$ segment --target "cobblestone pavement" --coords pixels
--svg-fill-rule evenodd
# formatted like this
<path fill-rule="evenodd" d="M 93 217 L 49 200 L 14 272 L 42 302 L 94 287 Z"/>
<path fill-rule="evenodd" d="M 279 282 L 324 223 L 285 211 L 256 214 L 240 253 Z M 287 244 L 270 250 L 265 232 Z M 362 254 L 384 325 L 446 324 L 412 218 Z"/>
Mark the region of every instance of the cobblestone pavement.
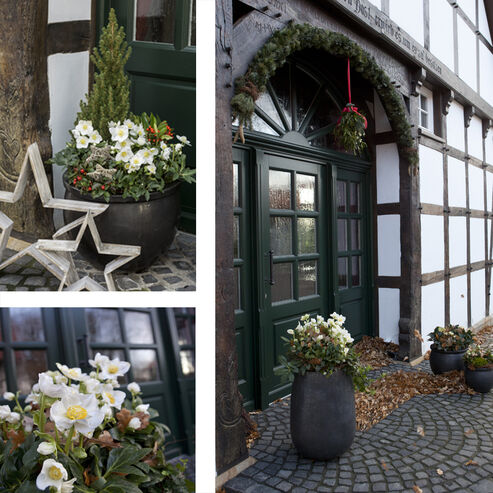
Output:
<path fill-rule="evenodd" d="M 178 232 L 168 252 L 160 257 L 146 272 L 125 274 L 117 270 L 114 274 L 115 284 L 119 290 L 128 291 L 194 291 L 196 286 L 195 257 L 196 236 L 183 232 Z M 59 281 L 31 257 L 26 255 L 0 272 L 0 291 L 48 291 L 58 289 Z M 95 268 L 77 253 L 74 257 L 76 267 L 81 277 L 88 275 L 92 278 L 106 287 L 103 272 Z M 5 259 L 16 253 L 16 252 L 7 248 Z"/>
<path fill-rule="evenodd" d="M 413 486 L 417 486 L 425 493 L 459 492 L 464 493 L 493 493 L 493 392 L 486 394 L 469 395 L 455 394 L 417 396 L 408 401 L 368 431 L 357 433 L 351 449 L 337 459 L 325 462 L 308 460 L 300 457 L 292 444 L 289 429 L 289 399 L 281 400 L 264 412 L 253 416 L 258 424 L 261 437 L 249 452 L 258 462 L 224 485 L 228 493 L 263 493 L 288 492 L 292 493 L 329 492 L 414 492 Z M 391 372 L 401 369 L 412 371 L 420 368 L 430 372 L 428 362 L 424 362 L 414 369 L 408 363 L 395 363 L 374 373 Z M 423 426 L 424 437 L 417 433 L 417 426 Z M 436 470 L 444 471 L 441 476 Z"/>

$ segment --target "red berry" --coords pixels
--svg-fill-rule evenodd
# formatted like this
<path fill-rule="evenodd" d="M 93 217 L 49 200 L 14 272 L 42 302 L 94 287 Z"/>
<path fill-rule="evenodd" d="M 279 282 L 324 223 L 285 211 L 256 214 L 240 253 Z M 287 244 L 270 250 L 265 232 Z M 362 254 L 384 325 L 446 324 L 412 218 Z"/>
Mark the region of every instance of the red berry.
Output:
<path fill-rule="evenodd" d="M 75 184 L 76 184 L 77 181 L 75 177 L 73 180 L 74 185 Z"/>
<path fill-rule="evenodd" d="M 103 190 L 105 190 L 105 185 L 102 185 L 101 188 Z"/>
<path fill-rule="evenodd" d="M 92 191 L 92 187 L 90 185 L 88 188 L 88 191 Z"/>
<path fill-rule="evenodd" d="M 82 176 L 78 175 L 80 176 L 77 176 L 77 180 L 80 181 L 82 180 Z"/>

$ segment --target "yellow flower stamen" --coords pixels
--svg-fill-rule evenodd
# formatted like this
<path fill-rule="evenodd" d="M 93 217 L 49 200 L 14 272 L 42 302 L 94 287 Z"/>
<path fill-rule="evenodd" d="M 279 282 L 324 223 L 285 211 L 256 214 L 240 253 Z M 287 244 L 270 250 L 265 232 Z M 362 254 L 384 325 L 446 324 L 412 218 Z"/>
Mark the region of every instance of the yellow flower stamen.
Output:
<path fill-rule="evenodd" d="M 84 419 L 86 418 L 88 414 L 86 409 L 80 406 L 70 406 L 67 410 L 66 415 L 69 419 L 74 420 L 79 420 Z"/>
<path fill-rule="evenodd" d="M 69 374 L 70 378 L 77 378 L 78 376 L 78 372 L 74 369 L 69 369 L 67 373 Z"/>
<path fill-rule="evenodd" d="M 58 481 L 62 479 L 63 475 L 61 470 L 56 466 L 53 466 L 49 469 L 48 474 L 50 478 L 50 479 Z"/>
<path fill-rule="evenodd" d="M 108 367 L 108 372 L 111 374 L 115 374 L 117 373 L 119 369 L 117 365 L 116 365 L 113 364 Z"/>
<path fill-rule="evenodd" d="M 107 397 L 111 404 L 115 404 L 115 400 L 114 396 L 110 393 L 106 393 L 106 397 Z"/>

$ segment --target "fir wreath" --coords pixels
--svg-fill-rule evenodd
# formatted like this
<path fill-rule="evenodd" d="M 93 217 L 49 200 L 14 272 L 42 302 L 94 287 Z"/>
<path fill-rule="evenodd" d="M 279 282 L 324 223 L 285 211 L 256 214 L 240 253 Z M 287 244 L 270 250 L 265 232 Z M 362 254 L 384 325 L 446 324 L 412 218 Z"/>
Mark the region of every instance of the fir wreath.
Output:
<path fill-rule="evenodd" d="M 401 152 L 413 166 L 417 166 L 419 159 L 401 97 L 394 88 L 389 78 L 373 58 L 355 43 L 345 36 L 339 33 L 331 32 L 305 24 L 291 24 L 276 32 L 256 54 L 245 75 L 235 79 L 235 94 L 231 101 L 233 119 L 239 118 L 239 128 L 238 135 L 243 140 L 243 126 L 250 125 L 255 107 L 255 102 L 259 95 L 265 92 L 267 82 L 275 72 L 279 68 L 285 63 L 289 55 L 306 48 L 321 49 L 332 55 L 349 58 L 352 67 L 375 88 L 381 100 L 397 140 L 397 144 Z"/>

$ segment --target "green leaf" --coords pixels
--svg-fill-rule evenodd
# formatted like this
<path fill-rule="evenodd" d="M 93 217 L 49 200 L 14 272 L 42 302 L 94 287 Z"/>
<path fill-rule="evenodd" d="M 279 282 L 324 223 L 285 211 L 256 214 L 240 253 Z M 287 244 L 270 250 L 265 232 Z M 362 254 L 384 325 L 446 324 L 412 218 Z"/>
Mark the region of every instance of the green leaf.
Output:
<path fill-rule="evenodd" d="M 140 449 L 129 445 L 128 447 L 118 448 L 111 450 L 107 464 L 107 469 L 104 477 L 107 478 L 111 473 L 120 472 L 124 473 L 126 468 L 139 462 L 153 450 L 150 448 Z"/>

